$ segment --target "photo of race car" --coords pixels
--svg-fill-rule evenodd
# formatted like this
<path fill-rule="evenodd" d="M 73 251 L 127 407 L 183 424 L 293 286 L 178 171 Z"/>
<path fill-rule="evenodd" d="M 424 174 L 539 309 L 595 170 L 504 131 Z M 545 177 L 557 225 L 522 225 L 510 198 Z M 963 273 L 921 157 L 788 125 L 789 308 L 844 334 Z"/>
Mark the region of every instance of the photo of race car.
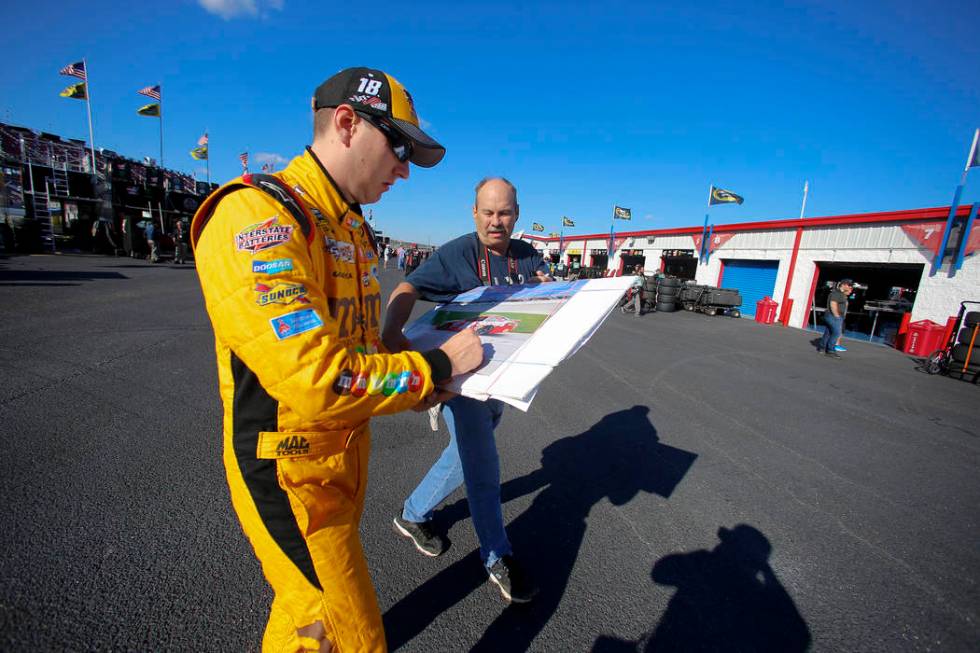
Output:
<path fill-rule="evenodd" d="M 445 322 L 436 327 L 439 330 L 462 331 L 464 329 L 475 325 L 474 329 L 478 335 L 496 335 L 511 332 L 519 325 L 518 321 L 499 315 L 476 315 L 470 318 L 458 319 Z"/>

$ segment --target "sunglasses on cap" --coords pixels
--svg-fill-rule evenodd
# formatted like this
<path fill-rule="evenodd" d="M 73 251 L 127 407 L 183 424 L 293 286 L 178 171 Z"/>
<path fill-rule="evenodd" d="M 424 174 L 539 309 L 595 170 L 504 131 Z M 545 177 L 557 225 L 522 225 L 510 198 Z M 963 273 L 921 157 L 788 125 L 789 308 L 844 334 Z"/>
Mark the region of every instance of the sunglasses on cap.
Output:
<path fill-rule="evenodd" d="M 359 111 L 355 111 L 358 115 L 378 129 L 386 138 L 392 151 L 399 162 L 404 162 L 409 161 L 413 153 L 413 143 L 398 132 L 390 124 L 378 117 Z"/>

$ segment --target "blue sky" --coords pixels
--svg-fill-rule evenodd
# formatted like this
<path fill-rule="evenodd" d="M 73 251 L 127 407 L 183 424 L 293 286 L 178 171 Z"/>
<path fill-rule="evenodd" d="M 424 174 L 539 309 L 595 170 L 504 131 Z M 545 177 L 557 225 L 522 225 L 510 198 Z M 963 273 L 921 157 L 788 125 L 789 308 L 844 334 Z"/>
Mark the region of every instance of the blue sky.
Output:
<path fill-rule="evenodd" d="M 224 181 L 239 173 L 238 154 L 247 149 L 253 160 L 285 162 L 310 141 L 309 97 L 322 79 L 347 66 L 368 65 L 395 75 L 412 93 L 425 127 L 449 149 L 445 160 L 434 169 L 416 169 L 372 208 L 379 228 L 396 237 L 438 244 L 471 228 L 472 187 L 483 175 L 505 175 L 519 187 L 522 228 L 536 221 L 557 232 L 562 214 L 577 221 L 570 233 L 608 232 L 613 204 L 632 208 L 632 223 L 617 222 L 617 230 L 701 225 L 710 183 L 745 196 L 744 205 L 712 207 L 713 223 L 797 217 L 805 179 L 810 181 L 807 216 L 918 208 L 949 204 L 980 117 L 980 3 L 920 3 L 699 3 L 680 8 L 650 3 L 330 3 L 293 0 L 187 0 L 171 3 L 131 3 L 132 14 L 115 2 L 39 2 L 4 6 L 7 61 L 0 69 L 0 117 L 2 121 L 87 140 L 84 103 L 57 97 L 74 80 L 56 74 L 62 66 L 86 56 L 89 65 L 96 144 L 136 158 L 159 155 L 158 122 L 134 113 L 147 100 L 134 91 L 160 81 L 164 95 L 165 164 L 188 173 L 204 167 L 186 154 L 206 128 L 211 136 L 211 180 Z M 980 170 L 972 170 L 962 202 L 980 201 Z"/>

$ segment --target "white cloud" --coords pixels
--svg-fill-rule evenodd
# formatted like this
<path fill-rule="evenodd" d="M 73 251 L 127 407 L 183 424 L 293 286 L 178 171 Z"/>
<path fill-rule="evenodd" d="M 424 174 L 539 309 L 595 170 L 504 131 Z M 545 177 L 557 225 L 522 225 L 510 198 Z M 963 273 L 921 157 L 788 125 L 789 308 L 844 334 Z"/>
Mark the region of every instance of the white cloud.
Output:
<path fill-rule="evenodd" d="M 265 14 L 267 9 L 281 11 L 284 5 L 284 0 L 198 0 L 199 4 L 207 11 L 228 20 L 239 17 L 258 17 Z"/>
<path fill-rule="evenodd" d="M 289 159 L 277 153 L 257 152 L 252 156 L 252 159 L 260 164 L 270 163 L 277 168 L 281 167 L 288 163 Z"/>

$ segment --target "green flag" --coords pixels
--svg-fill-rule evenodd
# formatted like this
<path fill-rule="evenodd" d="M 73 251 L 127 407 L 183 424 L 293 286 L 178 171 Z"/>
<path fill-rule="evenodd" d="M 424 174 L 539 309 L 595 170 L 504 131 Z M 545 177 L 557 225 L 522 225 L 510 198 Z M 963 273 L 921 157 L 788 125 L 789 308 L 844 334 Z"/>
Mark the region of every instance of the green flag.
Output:
<path fill-rule="evenodd" d="M 159 103 L 150 103 L 139 108 L 137 112 L 139 115 L 151 117 L 160 117 L 160 107 Z"/>
<path fill-rule="evenodd" d="M 81 82 L 69 86 L 62 91 L 59 96 L 67 98 L 83 100 L 87 99 L 86 82 Z"/>
<path fill-rule="evenodd" d="M 743 197 L 730 191 L 718 188 L 712 187 L 709 202 L 709 206 L 719 204 L 732 203 L 743 204 Z"/>
<path fill-rule="evenodd" d="M 631 220 L 631 209 L 617 206 L 614 206 L 613 218 L 616 219 Z"/>
<path fill-rule="evenodd" d="M 532 222 L 532 229 L 533 231 L 542 232 L 544 231 L 544 227 L 542 224 L 534 222 L 533 224 Z"/>
<path fill-rule="evenodd" d="M 190 156 L 197 160 L 208 160 L 208 149 L 207 144 L 199 147 L 195 148 L 190 151 Z"/>
<path fill-rule="evenodd" d="M 570 227 L 574 227 L 575 225 L 574 221 L 572 219 L 563 216 L 562 219 L 562 225 L 565 226 Z"/>

